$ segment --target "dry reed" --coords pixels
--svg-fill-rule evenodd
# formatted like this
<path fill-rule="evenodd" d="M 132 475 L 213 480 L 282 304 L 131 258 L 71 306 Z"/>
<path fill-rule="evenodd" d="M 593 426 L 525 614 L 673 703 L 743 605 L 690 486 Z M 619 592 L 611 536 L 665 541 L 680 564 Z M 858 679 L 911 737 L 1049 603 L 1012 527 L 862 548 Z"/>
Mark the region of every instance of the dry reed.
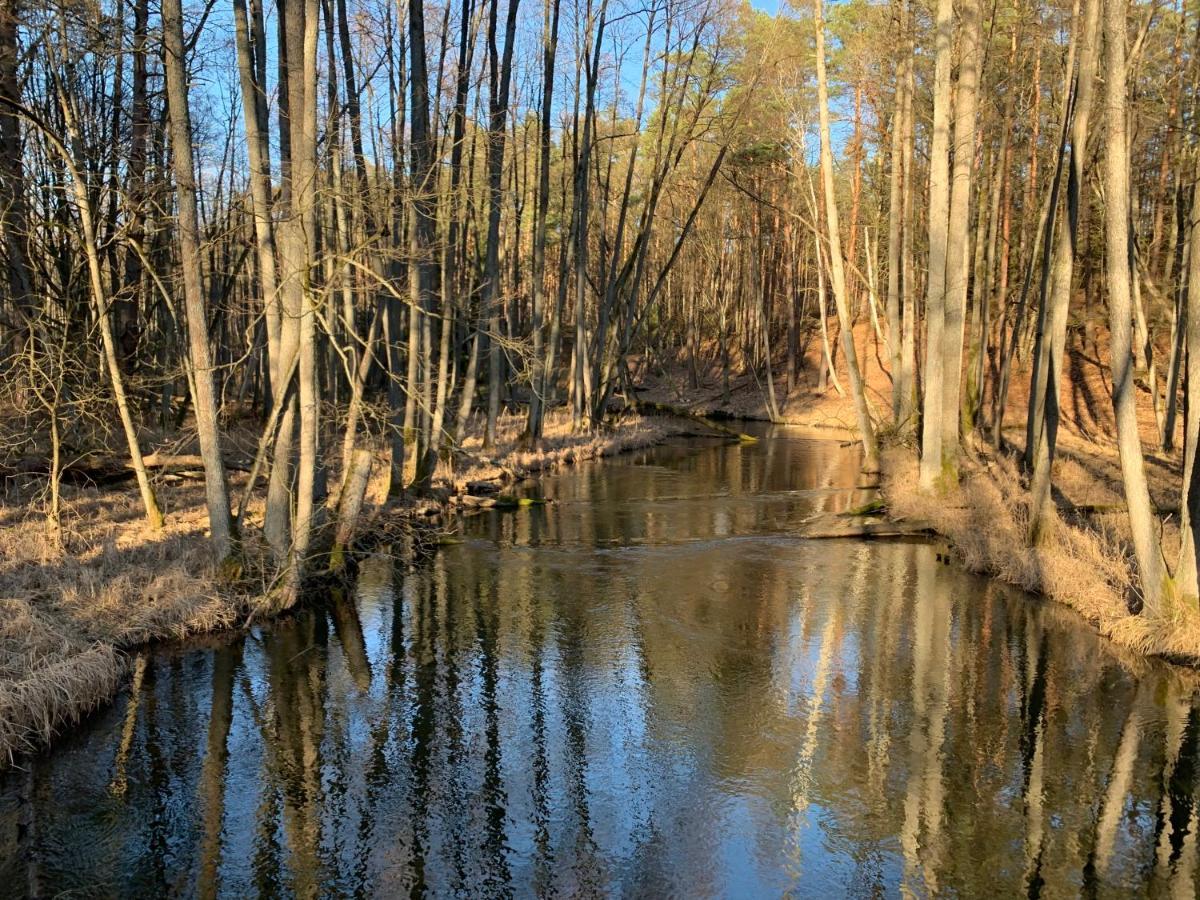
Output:
<path fill-rule="evenodd" d="M 253 588 L 218 589 L 208 554 L 203 486 L 199 480 L 161 480 L 156 489 L 168 513 L 165 530 L 153 533 L 143 525 L 137 492 L 129 485 L 108 489 L 64 485 L 61 535 L 47 528 L 37 502 L 0 503 L 0 764 L 44 744 L 111 698 L 123 683 L 128 652 L 155 640 L 175 640 L 237 625 L 255 600 Z M 548 415 L 543 447 L 535 453 L 520 446 L 523 417 L 503 416 L 496 450 L 485 453 L 478 437 L 468 439 L 459 466 L 439 465 L 434 494 L 444 501 L 476 481 L 507 481 L 567 464 L 655 444 L 679 429 L 670 422 L 623 415 L 602 434 L 574 433 L 563 410 Z M 373 487 L 380 488 L 388 466 L 381 454 Z M 261 498 L 250 507 L 250 524 L 261 519 Z M 257 544 L 252 526 L 245 538 L 249 557 Z M 386 498 L 375 493 L 375 513 L 383 509 Z M 239 489 L 244 477 L 234 472 L 231 479 Z"/>

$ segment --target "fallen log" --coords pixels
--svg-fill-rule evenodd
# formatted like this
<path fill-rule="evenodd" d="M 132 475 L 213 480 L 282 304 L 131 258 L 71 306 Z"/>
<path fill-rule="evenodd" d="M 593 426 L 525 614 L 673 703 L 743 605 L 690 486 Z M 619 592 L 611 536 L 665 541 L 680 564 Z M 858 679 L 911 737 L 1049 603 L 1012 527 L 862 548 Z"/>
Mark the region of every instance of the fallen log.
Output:
<path fill-rule="evenodd" d="M 629 404 L 639 413 L 649 412 L 674 416 L 694 421 L 720 434 L 736 438 L 743 443 L 757 443 L 757 438 L 734 429 L 715 421 L 710 417 L 682 407 L 678 407 L 663 403 L 633 398 Z"/>
<path fill-rule="evenodd" d="M 65 482 L 75 484 L 112 485 L 132 479 L 136 475 L 130 461 L 118 458 L 107 457 L 98 460 L 69 463 L 60 469 L 60 479 Z M 152 453 L 142 458 L 146 469 L 164 472 L 197 472 L 202 478 L 203 462 L 199 454 L 174 454 Z M 8 466 L 0 466 L 0 477 L 7 478 L 22 476 L 49 477 L 51 466 L 50 460 L 36 457 L 22 459 Z M 244 472 L 249 470 L 248 464 L 241 460 L 225 460 L 226 470 Z"/>
<path fill-rule="evenodd" d="M 935 535 L 936 531 L 930 523 L 920 520 L 875 521 L 849 521 L 835 514 L 819 516 L 806 522 L 799 536 L 806 539 L 816 540 L 848 538 L 873 539 L 920 537 L 927 537 Z"/>

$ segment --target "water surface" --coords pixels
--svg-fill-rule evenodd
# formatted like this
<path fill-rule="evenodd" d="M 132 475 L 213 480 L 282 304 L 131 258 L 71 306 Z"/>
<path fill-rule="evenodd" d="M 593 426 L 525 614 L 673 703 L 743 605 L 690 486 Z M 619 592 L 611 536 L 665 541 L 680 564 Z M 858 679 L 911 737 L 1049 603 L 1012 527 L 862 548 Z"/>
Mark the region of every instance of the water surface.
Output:
<path fill-rule="evenodd" d="M 915 542 L 806 541 L 795 536 L 804 517 L 857 503 L 855 452 L 776 429 L 754 445 L 690 439 L 548 477 L 528 490 L 556 502 L 467 519 L 462 542 L 409 569 L 381 555 L 365 562 L 355 592 L 221 646 L 158 652 L 138 661 L 135 686 L 72 735 L 0 782 L 0 894 L 298 896 L 387 895 L 740 897 L 878 895 L 1196 896 L 1200 708 L 1188 673 L 1124 659 L 1071 614 L 941 563 L 935 547 Z"/>

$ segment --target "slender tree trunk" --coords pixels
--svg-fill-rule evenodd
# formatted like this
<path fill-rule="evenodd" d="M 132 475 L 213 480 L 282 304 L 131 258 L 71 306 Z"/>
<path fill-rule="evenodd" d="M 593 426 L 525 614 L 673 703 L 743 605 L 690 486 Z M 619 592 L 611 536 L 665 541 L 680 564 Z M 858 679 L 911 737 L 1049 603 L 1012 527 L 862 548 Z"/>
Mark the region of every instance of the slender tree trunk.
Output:
<path fill-rule="evenodd" d="M 1185 203 L 1183 188 L 1177 184 L 1176 215 L 1176 256 L 1175 271 L 1179 273 L 1173 293 L 1172 348 L 1168 366 L 1166 389 L 1166 405 L 1161 442 L 1163 452 L 1170 452 L 1174 450 L 1178 403 L 1179 386 L 1187 345 L 1191 276 L 1190 235 L 1192 206 Z"/>
<path fill-rule="evenodd" d="M 424 10 L 423 0 L 409 0 L 410 85 L 410 141 L 413 221 L 411 237 L 410 288 L 411 315 L 410 320 L 410 355 L 418 348 L 421 355 L 418 375 L 418 360 L 410 356 L 409 369 L 409 403 L 419 398 L 421 405 L 415 450 L 416 465 L 413 484 L 416 490 L 425 491 L 429 487 L 437 457 L 436 437 L 429 433 L 430 418 L 432 361 L 431 331 L 429 321 L 433 311 L 433 297 L 436 278 L 435 248 L 436 240 L 436 176 L 434 147 L 429 118 L 429 89 L 426 60 Z M 420 380 L 421 390 L 413 390 L 414 380 Z"/>
<path fill-rule="evenodd" d="M 1188 236 L 1189 244 L 1185 317 L 1185 325 L 1176 326 L 1185 329 L 1187 362 L 1184 384 L 1185 402 L 1183 472 L 1180 513 L 1181 545 L 1176 573 L 1180 595 L 1195 607 L 1200 592 L 1197 558 L 1200 545 L 1200 468 L 1197 464 L 1197 451 L 1200 446 L 1200 154 L 1196 159 L 1191 210 L 1188 222 Z"/>
<path fill-rule="evenodd" d="M 864 452 L 863 469 L 867 472 L 877 472 L 879 464 L 878 449 L 873 426 L 867 404 L 866 389 L 858 363 L 848 302 L 840 235 L 833 171 L 833 160 L 829 116 L 824 39 L 823 0 L 813 0 L 814 24 L 816 40 L 816 64 L 821 147 L 820 160 L 825 202 L 827 233 L 829 248 L 831 278 L 842 336 L 843 349 L 856 417 Z"/>
<path fill-rule="evenodd" d="M 281 286 L 284 321 L 281 338 L 282 358 L 298 357 L 296 414 L 298 446 L 295 505 L 280 604 L 288 607 L 297 599 L 304 576 L 315 519 L 318 454 L 318 430 L 316 297 L 311 281 L 316 250 L 316 74 L 319 7 L 317 0 L 288 0 L 280 15 L 288 46 L 286 66 L 288 104 L 286 121 L 289 151 L 287 209 L 280 226 Z M 276 450 L 275 466 L 288 465 L 294 444 L 286 412 Z"/>
<path fill-rule="evenodd" d="M 474 41 L 474 0 L 464 0 L 462 5 L 450 155 L 450 180 L 448 194 L 448 225 L 441 271 L 442 320 L 439 353 L 438 391 L 432 431 L 437 445 L 452 445 L 457 438 L 458 428 L 444 429 L 451 399 L 450 383 L 453 337 L 459 315 L 469 326 L 474 324 L 468 300 L 453 302 L 460 289 L 462 277 L 458 258 L 465 235 L 465 229 L 461 220 L 465 199 L 463 195 L 463 152 L 466 124 L 466 107 L 470 83 Z"/>
<path fill-rule="evenodd" d="M 535 449 L 539 446 L 542 436 L 546 395 L 552 373 L 543 345 L 545 294 L 545 258 L 547 222 L 549 209 L 552 136 L 552 112 L 555 62 L 557 53 L 560 7 L 560 0 L 546 0 L 543 42 L 543 73 L 539 143 L 538 184 L 533 237 L 532 284 L 532 329 L 534 376 L 530 401 L 527 430 L 529 445 Z"/>
<path fill-rule="evenodd" d="M 1047 349 L 1044 361 L 1044 394 L 1041 406 L 1043 426 L 1033 437 L 1031 496 L 1029 535 L 1031 543 L 1039 542 L 1051 508 L 1051 478 L 1060 413 L 1060 387 L 1065 355 L 1067 320 L 1077 246 L 1082 188 L 1087 161 L 1087 146 L 1090 130 L 1090 114 L 1093 103 L 1095 76 L 1100 47 L 1100 0 L 1087 0 L 1082 25 L 1082 48 L 1072 103 L 1070 168 L 1068 180 L 1066 217 L 1061 217 L 1057 232 L 1057 247 L 1043 340 Z"/>
<path fill-rule="evenodd" d="M 291 121 L 292 112 L 289 70 L 294 64 L 291 57 L 303 50 L 302 28 L 298 34 L 291 21 L 291 6 L 305 0 L 280 0 L 278 26 L 278 113 L 281 183 L 279 207 L 282 213 L 276 239 L 280 257 L 279 311 L 280 319 L 278 373 L 279 383 L 273 385 L 273 391 L 285 401 L 274 443 L 264 516 L 263 533 L 276 565 L 286 567 L 292 541 L 292 513 L 295 472 L 296 429 L 298 416 L 297 393 L 290 384 L 298 368 L 300 345 L 299 320 L 302 303 L 297 302 L 297 291 L 301 291 L 294 247 L 284 244 L 284 239 L 292 240 L 291 218 L 294 204 Z M 289 41 L 295 41 L 295 50 L 290 50 Z"/>
<path fill-rule="evenodd" d="M 248 20 L 245 0 L 234 0 L 234 20 L 247 148 L 252 215 L 254 223 L 260 286 L 265 317 L 270 377 L 273 388 L 278 390 L 281 316 L 276 271 L 276 254 L 271 207 L 272 192 L 270 167 L 269 134 L 265 86 L 258 81 L 256 60 L 259 54 L 265 54 L 265 39 L 261 0 L 251 0 L 252 16 Z"/>
<path fill-rule="evenodd" d="M 502 183 L 507 119 L 518 0 L 509 0 L 502 57 L 498 59 L 496 40 L 498 0 L 490 6 L 488 36 L 491 92 L 487 152 L 488 190 L 488 222 L 486 252 L 484 267 L 484 291 L 483 300 L 489 323 L 489 359 L 488 412 L 484 445 L 495 446 L 497 422 L 504 384 L 504 363 L 500 338 L 500 222 L 503 202 Z"/>
<path fill-rule="evenodd" d="M 903 23 L 902 28 L 905 44 L 904 91 L 902 149 L 903 195 L 902 199 L 901 274 L 901 339 L 900 370 L 896 389 L 900 395 L 899 423 L 903 434 L 915 431 L 917 423 L 917 391 L 916 336 L 919 315 L 913 243 L 915 230 L 914 206 L 916 189 L 914 158 L 915 140 L 914 115 L 914 77 L 915 37 L 907 2 L 902 2 Z"/>
<path fill-rule="evenodd" d="M 205 477 L 206 498 L 212 543 L 217 560 L 224 563 L 234 552 L 234 538 L 226 472 L 221 452 L 218 407 L 209 342 L 208 325 L 201 280 L 200 243 L 184 45 L 181 0 L 163 0 L 164 66 L 170 115 L 170 132 L 178 209 L 178 232 L 188 334 L 193 404 Z"/>
<path fill-rule="evenodd" d="M 100 329 L 105 361 L 112 386 L 114 396 L 147 520 L 152 529 L 159 530 L 164 525 L 163 515 L 147 473 L 121 371 L 109 316 L 103 284 L 102 268 L 96 244 L 96 234 L 90 196 L 81 171 L 74 161 L 67 161 L 67 151 L 65 147 L 60 149 L 71 171 L 72 187 L 79 213 L 88 265 L 89 282 L 94 313 Z M 79 144 L 72 121 L 68 116 L 68 129 L 73 135 L 73 143 Z"/>
<path fill-rule="evenodd" d="M 949 140 L 953 30 L 953 0 L 938 0 L 935 24 L 935 77 L 933 91 L 934 109 L 930 156 L 929 193 L 929 239 L 926 314 L 926 362 L 920 469 L 920 487 L 927 491 L 935 488 L 943 472 L 944 457 L 942 420 L 945 374 L 944 336 L 946 315 L 946 269 L 949 222 L 950 187 Z"/>
<path fill-rule="evenodd" d="M 1147 484 L 1136 415 L 1132 352 L 1129 248 L 1129 157 L 1126 126 L 1126 32 L 1127 0 L 1104 0 L 1104 31 L 1106 47 L 1106 130 L 1105 153 L 1106 255 L 1109 302 L 1113 401 L 1125 496 L 1146 612 L 1159 616 L 1171 586 L 1163 560 Z"/>
<path fill-rule="evenodd" d="M 979 0 L 959 0 L 961 31 L 959 49 L 959 75 L 955 102 L 954 159 L 951 189 L 946 267 L 946 302 L 943 343 L 942 447 L 943 471 L 956 478 L 958 453 L 965 314 L 970 272 L 970 252 L 972 172 L 975 164 L 976 98 L 983 62 L 981 43 L 981 14 Z"/>
<path fill-rule="evenodd" d="M 0 232 L 6 248 L 9 298 L 18 314 L 29 322 L 34 314 L 33 280 L 29 260 L 29 221 L 27 205 L 27 186 L 25 177 L 18 115 L 11 105 L 20 103 L 20 85 L 17 72 L 19 48 L 17 38 L 18 0 L 0 0 L 0 96 L 5 102 L 0 104 Z"/>
<path fill-rule="evenodd" d="M 895 96 L 890 143 L 890 168 L 888 218 L 888 258 L 887 313 L 889 337 L 889 361 L 892 377 L 892 415 L 897 424 L 901 421 L 902 393 L 901 360 L 902 344 L 901 329 L 902 243 L 904 180 L 903 164 L 905 91 L 907 86 L 904 70 L 911 62 L 904 44 L 900 45 L 895 70 Z M 898 29 L 902 34 L 907 24 L 907 0 L 899 0 L 896 4 Z"/>

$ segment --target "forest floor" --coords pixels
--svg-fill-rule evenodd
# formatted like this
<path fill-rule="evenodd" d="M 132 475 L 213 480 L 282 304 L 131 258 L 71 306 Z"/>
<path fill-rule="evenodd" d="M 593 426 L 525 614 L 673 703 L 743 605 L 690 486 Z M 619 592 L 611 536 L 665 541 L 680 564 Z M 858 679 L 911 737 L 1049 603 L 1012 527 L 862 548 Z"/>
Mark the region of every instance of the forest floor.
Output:
<path fill-rule="evenodd" d="M 1029 381 L 1028 366 L 1014 369 L 1006 409 L 1003 450 L 975 438 L 966 442 L 959 483 L 932 496 L 918 491 L 916 440 L 887 432 L 884 437 L 882 491 L 892 518 L 926 523 L 951 542 L 967 567 L 1074 608 L 1117 645 L 1140 654 L 1153 654 L 1193 664 L 1200 663 L 1200 611 L 1174 601 L 1161 610 L 1143 610 L 1134 566 L 1115 431 L 1105 333 L 1085 348 L 1082 333 L 1074 332 L 1062 394 L 1063 406 L 1053 476 L 1057 520 L 1049 536 L 1037 547 L 1027 546 L 1028 492 L 1020 464 L 1024 443 Z M 650 402 L 675 404 L 694 413 L 768 419 L 765 384 L 751 374 L 731 373 L 729 393 L 724 392 L 724 373 L 719 365 L 697 366 L 699 377 L 694 385 L 687 357 L 650 366 L 639 374 L 640 398 Z M 792 393 L 786 395 L 786 378 L 776 372 L 776 396 L 781 421 L 824 436 L 857 440 L 852 400 L 831 385 L 823 392 L 815 388 L 820 346 L 813 340 Z M 1177 554 L 1182 454 L 1160 452 L 1150 391 L 1138 380 L 1138 415 L 1152 500 L 1159 512 L 1164 553 L 1172 564 Z M 890 419 L 891 380 L 886 367 L 887 351 L 865 322 L 855 330 L 856 346 L 876 421 Z M 1177 447 L 1182 443 L 1182 413 L 1177 426 Z M 848 390 L 839 358 L 842 387 Z"/>
<path fill-rule="evenodd" d="M 63 484 L 62 540 L 56 541 L 47 527 L 37 479 L 26 479 L 25 491 L 11 484 L 0 498 L 0 768 L 21 753 L 42 747 L 57 733 L 109 699 L 123 683 L 130 653 L 149 642 L 174 640 L 242 625 L 255 615 L 269 585 L 245 580 L 233 588 L 217 584 L 209 552 L 203 482 L 197 471 L 156 472 L 155 488 L 167 518 L 163 531 L 154 532 L 145 523 L 138 493 L 133 481 L 107 486 Z M 622 414 L 603 435 L 573 434 L 566 413 L 555 411 L 548 415 L 542 451 L 530 452 L 517 445 L 524 417 L 502 417 L 495 452 L 483 452 L 479 436 L 468 437 L 456 469 L 439 462 L 431 498 L 386 501 L 386 459 L 376 459 L 360 532 L 418 520 L 436 531 L 449 505 L 485 505 L 495 498 L 467 500 L 470 491 L 487 495 L 526 475 L 658 443 L 682 426 L 673 420 Z M 254 433 L 233 428 L 228 442 L 232 457 L 253 453 Z M 262 522 L 262 486 L 246 510 L 248 523 Z M 230 470 L 230 496 L 240 498 L 248 476 Z M 193 449 L 175 441 L 168 452 L 179 454 Z"/>

